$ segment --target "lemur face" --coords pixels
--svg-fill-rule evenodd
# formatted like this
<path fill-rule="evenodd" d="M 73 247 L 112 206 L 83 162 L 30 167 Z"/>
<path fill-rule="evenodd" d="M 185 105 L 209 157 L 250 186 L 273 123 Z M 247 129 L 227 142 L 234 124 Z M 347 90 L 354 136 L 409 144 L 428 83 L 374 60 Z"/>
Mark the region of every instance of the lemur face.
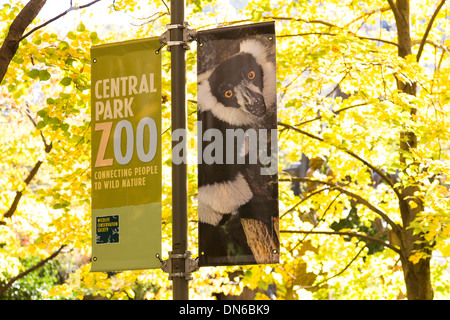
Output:
<path fill-rule="evenodd" d="M 216 99 L 226 107 L 237 108 L 243 111 L 251 114 L 257 117 L 263 117 L 266 113 L 266 106 L 263 94 L 264 85 L 263 78 L 264 74 L 262 68 L 251 54 L 247 53 L 241 53 L 231 57 L 219 64 L 209 78 L 209 84 L 211 89 L 211 93 L 216 97 Z"/>

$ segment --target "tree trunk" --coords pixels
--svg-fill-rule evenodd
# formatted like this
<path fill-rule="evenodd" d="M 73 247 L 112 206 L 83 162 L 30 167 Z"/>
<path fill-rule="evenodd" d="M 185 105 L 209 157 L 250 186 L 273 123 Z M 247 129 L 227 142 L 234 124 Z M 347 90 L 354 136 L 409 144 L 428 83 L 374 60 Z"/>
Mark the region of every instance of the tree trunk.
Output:
<path fill-rule="evenodd" d="M 414 194 L 418 189 L 417 184 L 402 188 L 399 202 L 402 221 L 402 233 L 397 235 L 400 239 L 401 260 L 408 300 L 429 300 L 433 299 L 433 292 L 431 284 L 430 261 L 431 251 L 426 247 L 426 242 L 422 234 L 413 234 L 410 224 L 416 217 L 419 212 L 423 211 L 423 202 Z M 403 58 L 412 53 L 412 45 L 410 29 L 410 11 L 409 0 L 397 0 L 395 4 L 392 0 L 388 0 L 395 17 L 398 35 L 398 55 Z M 404 153 L 408 153 L 417 146 L 417 138 L 414 132 L 406 131 L 400 135 L 400 162 L 405 165 Z M 416 84 L 404 83 L 398 79 L 397 84 L 399 89 L 408 94 L 412 95 L 416 95 Z M 428 257 L 421 259 L 415 263 L 410 261 L 410 257 L 418 251 L 427 253 Z M 413 117 L 416 114 L 417 110 L 411 107 L 410 112 Z M 414 206 L 410 205 L 414 202 Z"/>
<path fill-rule="evenodd" d="M 277 234 L 278 230 L 278 218 L 274 218 L 274 228 L 268 228 L 267 225 L 260 221 L 253 219 L 247 219 L 241 218 L 241 222 L 250 248 L 258 264 L 273 264 L 279 262 L 279 234 Z"/>
<path fill-rule="evenodd" d="M 430 257 L 420 259 L 419 261 L 415 263 L 409 260 L 409 258 L 413 252 L 409 251 L 405 254 L 402 254 L 401 257 L 402 266 L 406 288 L 407 293 L 406 294 L 408 300 L 432 300 L 434 296 L 431 282 L 430 261 Z M 413 239 L 417 237 L 411 237 L 412 239 L 406 240 L 406 242 L 412 244 Z M 422 248 L 422 252 L 426 250 Z"/>

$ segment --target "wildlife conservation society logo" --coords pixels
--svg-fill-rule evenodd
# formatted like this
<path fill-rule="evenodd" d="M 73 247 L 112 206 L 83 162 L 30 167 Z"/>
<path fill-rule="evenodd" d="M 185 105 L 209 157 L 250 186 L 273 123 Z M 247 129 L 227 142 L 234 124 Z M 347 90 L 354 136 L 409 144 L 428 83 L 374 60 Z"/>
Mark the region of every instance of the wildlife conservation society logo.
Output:
<path fill-rule="evenodd" d="M 119 215 L 114 215 L 112 216 L 108 216 L 96 217 L 96 244 L 104 244 L 119 243 Z"/>

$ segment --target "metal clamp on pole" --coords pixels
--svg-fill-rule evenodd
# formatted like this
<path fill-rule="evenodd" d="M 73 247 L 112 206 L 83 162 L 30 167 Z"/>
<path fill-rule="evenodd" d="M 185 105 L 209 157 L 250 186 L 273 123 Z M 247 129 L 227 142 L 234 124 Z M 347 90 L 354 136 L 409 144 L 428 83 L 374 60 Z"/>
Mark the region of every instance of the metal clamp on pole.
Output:
<path fill-rule="evenodd" d="M 167 31 L 162 34 L 159 38 L 161 43 L 162 43 L 162 46 L 167 46 L 169 51 L 170 51 L 171 46 L 175 46 L 178 45 L 183 46 L 184 49 L 189 50 L 190 48 L 188 44 L 188 42 L 193 42 L 196 38 L 196 30 L 188 28 L 189 24 L 186 20 L 183 24 L 170 24 L 166 25 L 167 29 Z M 181 41 L 174 41 L 170 40 L 171 38 L 171 30 L 173 30 L 174 29 L 183 29 L 183 40 Z"/>
<path fill-rule="evenodd" d="M 161 262 L 161 269 L 165 272 L 169 274 L 169 280 L 172 280 L 174 278 L 183 278 L 187 280 L 193 280 L 191 273 L 192 273 L 199 269 L 198 263 L 198 259 L 191 259 L 191 253 L 192 252 L 188 251 L 183 254 L 176 254 L 169 251 L 169 259 L 165 260 L 162 260 L 159 254 L 156 254 L 156 258 Z M 174 267 L 176 264 L 174 259 L 183 260 L 185 265 L 184 272 L 173 272 Z"/>

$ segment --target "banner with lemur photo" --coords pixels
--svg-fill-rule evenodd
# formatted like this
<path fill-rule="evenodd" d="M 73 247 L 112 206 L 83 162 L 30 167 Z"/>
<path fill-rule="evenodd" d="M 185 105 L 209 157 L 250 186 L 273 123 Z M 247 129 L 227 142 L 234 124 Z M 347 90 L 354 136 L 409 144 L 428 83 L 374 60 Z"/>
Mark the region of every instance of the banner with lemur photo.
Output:
<path fill-rule="evenodd" d="M 277 123 L 275 27 L 273 22 L 231 27 L 227 27 L 197 32 L 198 110 L 198 175 L 199 265 L 205 266 L 260 264 L 274 264 L 279 262 L 279 241 Z"/>

